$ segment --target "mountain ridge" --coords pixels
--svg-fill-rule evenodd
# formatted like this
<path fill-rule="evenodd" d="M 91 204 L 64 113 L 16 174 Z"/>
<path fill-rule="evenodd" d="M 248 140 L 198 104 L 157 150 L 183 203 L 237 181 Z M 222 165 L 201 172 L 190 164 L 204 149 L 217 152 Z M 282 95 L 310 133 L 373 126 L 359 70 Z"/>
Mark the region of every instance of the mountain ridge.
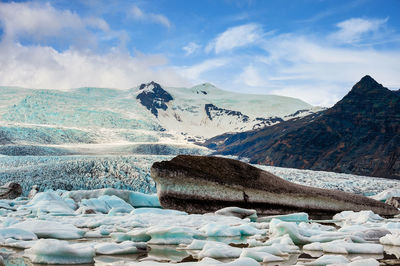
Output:
<path fill-rule="evenodd" d="M 258 130 L 218 136 L 207 141 L 205 145 L 210 148 L 216 149 L 216 154 L 235 155 L 249 158 L 250 162 L 277 166 L 316 170 L 323 170 L 365 175 L 400 179 L 400 149 L 399 145 L 400 141 L 400 96 L 398 92 L 390 90 L 384 87 L 369 76 L 365 76 L 356 84 L 346 96 L 332 107 L 319 113 L 301 118 L 289 120 L 276 125 Z"/>

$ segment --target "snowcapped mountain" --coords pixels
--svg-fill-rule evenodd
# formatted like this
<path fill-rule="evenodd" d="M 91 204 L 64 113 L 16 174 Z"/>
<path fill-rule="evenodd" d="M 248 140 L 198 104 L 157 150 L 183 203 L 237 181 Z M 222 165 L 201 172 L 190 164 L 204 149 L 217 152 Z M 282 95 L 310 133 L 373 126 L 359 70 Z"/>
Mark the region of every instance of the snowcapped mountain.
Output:
<path fill-rule="evenodd" d="M 170 131 L 183 135 L 188 136 L 188 139 L 195 139 L 200 140 L 204 138 L 208 138 L 226 132 L 236 132 L 259 128 L 272 125 L 294 117 L 301 116 L 321 110 L 320 108 L 316 108 L 298 99 L 287 97 L 272 95 L 255 95 L 235 93 L 221 90 L 210 84 L 206 83 L 189 88 L 163 88 L 158 84 L 153 82 L 139 86 L 134 93 L 141 104 L 157 118 L 162 127 Z"/>
<path fill-rule="evenodd" d="M 0 143 L 5 144 L 46 144 L 89 143 L 144 142 L 185 143 L 189 140 L 200 140 L 227 132 L 236 132 L 271 125 L 285 120 L 293 115 L 301 115 L 304 109 L 314 111 L 313 107 L 308 104 L 297 99 L 271 95 L 247 95 L 228 92 L 218 89 L 210 84 L 204 84 L 190 88 L 164 88 L 154 82 L 150 82 L 129 90 L 121 90 L 101 88 L 81 88 L 68 91 L 44 90 L 34 90 L 18 88 L 0 87 L 0 92 L 2 96 L 0 100 Z"/>

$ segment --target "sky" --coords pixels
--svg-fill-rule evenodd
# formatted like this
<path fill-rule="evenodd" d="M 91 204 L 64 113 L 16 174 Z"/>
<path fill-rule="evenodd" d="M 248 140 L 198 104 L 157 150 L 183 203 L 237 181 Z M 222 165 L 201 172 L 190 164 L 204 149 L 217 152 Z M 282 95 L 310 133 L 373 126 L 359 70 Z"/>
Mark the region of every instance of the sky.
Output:
<path fill-rule="evenodd" d="M 390 0 L 206 0 L 198 1 L 176 0 L 129 1 L 85 0 L 56 0 L 52 1 L 0 1 L 0 85 L 33 88 L 66 90 L 86 86 L 126 89 L 154 80 L 165 86 L 190 87 L 200 83 L 209 82 L 222 89 L 242 93 L 275 94 L 299 98 L 311 104 L 329 107 L 342 98 L 359 79 L 368 74 L 387 87 L 393 89 L 400 89 L 400 0 Z"/>

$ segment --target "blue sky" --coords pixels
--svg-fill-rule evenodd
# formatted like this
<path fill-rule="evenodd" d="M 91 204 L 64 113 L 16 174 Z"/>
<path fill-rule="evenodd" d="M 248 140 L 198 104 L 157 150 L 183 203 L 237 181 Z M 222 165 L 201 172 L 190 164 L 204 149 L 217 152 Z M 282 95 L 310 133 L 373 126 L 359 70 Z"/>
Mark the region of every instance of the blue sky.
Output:
<path fill-rule="evenodd" d="M 119 88 L 123 89 L 133 87 L 143 82 L 154 80 L 168 86 L 189 86 L 208 81 L 223 89 L 244 93 L 277 94 L 300 98 L 314 105 L 330 106 L 345 95 L 352 85 L 365 75 L 370 74 L 385 86 L 392 88 L 400 88 L 400 21 L 400 1 L 357 0 L 353 1 L 303 0 L 258 1 L 254 0 L 187 1 L 178 0 L 138 1 L 58 1 L 0 2 L 0 85 L 64 90 L 77 87 L 88 86 Z"/>

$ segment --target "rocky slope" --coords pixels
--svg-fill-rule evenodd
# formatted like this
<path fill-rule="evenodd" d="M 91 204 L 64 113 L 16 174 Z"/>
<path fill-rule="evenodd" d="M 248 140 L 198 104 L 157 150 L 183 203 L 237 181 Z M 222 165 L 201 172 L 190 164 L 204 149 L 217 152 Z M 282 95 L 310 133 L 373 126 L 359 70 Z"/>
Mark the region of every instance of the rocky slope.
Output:
<path fill-rule="evenodd" d="M 301 118 L 294 119 L 269 127 L 258 130 L 218 136 L 207 141 L 206 146 L 215 149 L 217 154 L 234 155 L 250 158 L 250 162 L 277 166 L 340 172 L 389 178 L 400 179 L 400 92 L 388 90 L 369 76 L 364 76 L 345 97 L 331 108 L 322 112 Z"/>

